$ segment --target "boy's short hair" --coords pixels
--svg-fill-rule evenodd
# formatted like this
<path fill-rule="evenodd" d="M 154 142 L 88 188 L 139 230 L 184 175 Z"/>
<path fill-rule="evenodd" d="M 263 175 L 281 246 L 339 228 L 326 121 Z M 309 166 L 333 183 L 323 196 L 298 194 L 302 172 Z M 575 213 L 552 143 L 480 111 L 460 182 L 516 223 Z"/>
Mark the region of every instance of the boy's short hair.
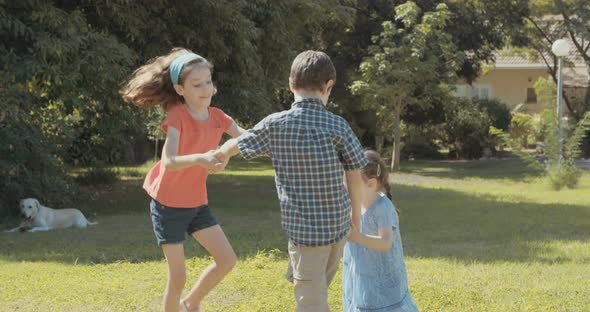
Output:
<path fill-rule="evenodd" d="M 321 90 L 322 86 L 330 80 L 336 80 L 336 70 L 330 58 L 325 52 L 309 50 L 301 53 L 294 59 L 291 67 L 290 78 L 290 82 L 293 88 L 313 91 L 317 90 Z"/>

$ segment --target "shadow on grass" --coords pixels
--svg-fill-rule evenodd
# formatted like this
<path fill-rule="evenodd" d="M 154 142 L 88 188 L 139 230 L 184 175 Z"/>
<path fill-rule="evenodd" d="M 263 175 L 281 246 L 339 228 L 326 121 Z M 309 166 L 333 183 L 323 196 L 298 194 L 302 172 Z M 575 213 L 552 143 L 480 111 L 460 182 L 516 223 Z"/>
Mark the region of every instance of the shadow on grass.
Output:
<path fill-rule="evenodd" d="M 411 185 L 396 185 L 394 193 L 396 203 L 401 210 L 401 228 L 406 256 L 425 258 L 445 258 L 467 263 L 476 262 L 537 262 L 558 263 L 563 262 L 590 263 L 590 206 L 534 203 L 530 202 L 512 203 L 491 195 L 474 195 L 448 190 L 441 190 Z M 90 212 L 89 219 L 98 221 L 99 225 L 86 229 L 69 229 L 40 233 L 0 233 L 0 261 L 49 261 L 76 264 L 157 261 L 163 261 L 162 251 L 157 246 L 152 232 L 147 197 L 141 188 L 141 179 L 124 181 L 97 195 L 97 200 L 86 207 L 85 213 Z M 226 175 L 211 176 L 209 183 L 210 205 L 240 259 L 254 256 L 260 250 L 280 249 L 286 258 L 287 238 L 280 225 L 280 212 L 272 176 Z M 207 252 L 195 242 L 187 239 L 185 249 L 187 258 L 208 256 Z M 263 169 L 268 169 L 268 165 L 261 164 Z"/>
<path fill-rule="evenodd" d="M 498 261 L 515 262 L 546 262 L 555 263 L 573 261 L 577 263 L 590 263 L 590 206 L 582 206 L 562 204 L 545 204 L 526 202 L 517 203 L 507 202 L 496 196 L 488 195 L 472 195 L 449 190 L 438 190 L 415 186 L 396 185 L 395 196 L 395 203 L 401 210 L 400 223 L 406 256 L 429 258 L 447 258 L 467 262 L 494 262 Z M 563 252 L 575 245 L 586 246 L 572 252 Z"/>
<path fill-rule="evenodd" d="M 520 159 L 499 159 L 497 160 L 481 160 L 459 161 L 406 161 L 401 164 L 401 173 L 409 173 L 426 176 L 455 179 L 473 178 L 490 179 L 507 179 L 515 181 L 524 181 L 532 177 L 540 177 L 544 172 L 529 167 L 527 162 Z"/>
<path fill-rule="evenodd" d="M 89 219 L 100 223 L 87 229 L 65 229 L 34 233 L 0 233 L 0 261 L 60 262 L 74 264 L 89 264 L 127 262 L 160 261 L 164 259 L 161 250 L 156 244 L 149 213 L 149 198 L 141 188 L 143 179 L 128 179 L 106 188 L 94 190 L 96 199 L 80 208 Z M 225 174 L 210 177 L 208 183 L 210 206 L 240 258 L 255 256 L 258 251 L 276 249 L 284 250 L 286 255 L 287 238 L 280 226 L 280 211 L 275 189 L 273 176 L 250 176 Z M 186 257 L 205 257 L 209 254 L 191 238 L 187 236 L 185 246 Z M 14 227 L 20 221 L 13 219 L 0 222 L 4 228 Z"/>

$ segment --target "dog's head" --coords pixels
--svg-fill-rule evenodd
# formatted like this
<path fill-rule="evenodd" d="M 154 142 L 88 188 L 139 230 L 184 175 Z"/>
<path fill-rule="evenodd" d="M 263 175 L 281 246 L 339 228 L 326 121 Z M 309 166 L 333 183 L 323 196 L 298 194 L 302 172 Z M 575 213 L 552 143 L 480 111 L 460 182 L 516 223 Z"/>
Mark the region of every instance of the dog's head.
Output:
<path fill-rule="evenodd" d="M 21 218 L 25 220 L 26 221 L 30 221 L 37 215 L 39 211 L 41 206 L 38 200 L 33 198 L 25 198 L 27 199 L 22 199 L 19 204 L 20 206 L 20 212 Z"/>

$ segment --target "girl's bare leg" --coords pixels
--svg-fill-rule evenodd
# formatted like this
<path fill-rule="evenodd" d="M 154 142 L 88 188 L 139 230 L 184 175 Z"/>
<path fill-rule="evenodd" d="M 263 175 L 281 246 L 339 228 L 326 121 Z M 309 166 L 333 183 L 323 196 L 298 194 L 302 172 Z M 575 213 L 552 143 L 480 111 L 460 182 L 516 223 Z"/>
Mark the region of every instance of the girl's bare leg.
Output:
<path fill-rule="evenodd" d="M 164 295 L 163 303 L 165 312 L 179 312 L 179 301 L 185 284 L 186 276 L 184 250 L 183 243 L 178 244 L 163 244 L 162 248 L 168 264 L 168 277 L 166 289 Z"/>
<path fill-rule="evenodd" d="M 184 300 L 190 310 L 196 310 L 200 305 L 202 300 L 207 294 L 212 289 L 230 272 L 237 262 L 237 258 L 220 225 L 216 225 L 196 232 L 191 235 L 213 256 L 215 262 L 207 267 L 202 273 L 197 281 Z"/>

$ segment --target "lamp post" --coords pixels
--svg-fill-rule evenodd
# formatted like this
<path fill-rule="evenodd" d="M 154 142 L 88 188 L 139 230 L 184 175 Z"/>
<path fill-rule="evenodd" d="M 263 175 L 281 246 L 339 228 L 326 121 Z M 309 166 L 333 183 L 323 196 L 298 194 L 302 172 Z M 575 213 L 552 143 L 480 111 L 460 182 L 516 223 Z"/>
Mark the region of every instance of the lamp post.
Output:
<path fill-rule="evenodd" d="M 562 129 L 561 123 L 562 119 L 562 108 L 563 86 L 563 79 L 562 75 L 563 63 L 563 57 L 569 54 L 570 47 L 568 41 L 564 39 L 560 39 L 555 41 L 552 45 L 552 52 L 557 56 L 558 60 L 557 83 L 558 83 L 557 90 L 556 111 L 557 109 L 557 130 L 558 152 L 558 164 L 561 165 L 562 161 L 563 154 Z"/>

